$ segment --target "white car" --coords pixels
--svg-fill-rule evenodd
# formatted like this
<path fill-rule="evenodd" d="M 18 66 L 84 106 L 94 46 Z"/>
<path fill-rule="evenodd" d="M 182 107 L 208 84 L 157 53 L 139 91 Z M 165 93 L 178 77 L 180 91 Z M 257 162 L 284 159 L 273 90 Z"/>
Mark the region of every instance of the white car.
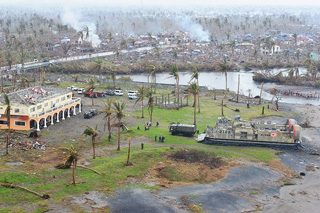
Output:
<path fill-rule="evenodd" d="M 76 86 L 69 86 L 71 87 L 67 87 L 67 89 L 72 90 L 74 90 L 72 89 Z"/>
<path fill-rule="evenodd" d="M 78 88 L 77 87 L 73 87 L 72 90 L 73 91 L 78 91 Z"/>
<path fill-rule="evenodd" d="M 123 96 L 123 91 L 121 90 L 116 90 L 114 91 L 116 96 Z"/>
<path fill-rule="evenodd" d="M 138 96 L 139 95 L 138 91 L 128 91 L 128 97 L 133 95 Z"/>
<path fill-rule="evenodd" d="M 82 92 L 86 89 L 83 88 L 79 88 L 78 90 L 78 94 L 82 94 Z"/>
<path fill-rule="evenodd" d="M 128 97 L 129 99 L 133 100 L 137 100 L 139 97 L 138 96 L 133 94 L 129 94 Z"/>

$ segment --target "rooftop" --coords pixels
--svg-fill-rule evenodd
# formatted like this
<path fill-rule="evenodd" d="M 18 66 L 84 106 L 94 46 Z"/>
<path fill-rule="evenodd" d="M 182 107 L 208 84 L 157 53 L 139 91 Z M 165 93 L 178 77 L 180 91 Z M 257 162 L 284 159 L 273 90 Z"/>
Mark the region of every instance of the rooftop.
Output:
<path fill-rule="evenodd" d="M 69 91 L 65 89 L 49 87 L 38 86 L 34 86 L 26 89 L 20 90 L 10 93 L 7 94 L 9 98 L 12 105 L 18 104 L 22 104 L 28 106 L 37 104 L 50 99 L 54 97 L 68 93 Z M 0 95 L 0 102 L 1 104 L 5 104 L 3 96 L 4 95 Z"/>

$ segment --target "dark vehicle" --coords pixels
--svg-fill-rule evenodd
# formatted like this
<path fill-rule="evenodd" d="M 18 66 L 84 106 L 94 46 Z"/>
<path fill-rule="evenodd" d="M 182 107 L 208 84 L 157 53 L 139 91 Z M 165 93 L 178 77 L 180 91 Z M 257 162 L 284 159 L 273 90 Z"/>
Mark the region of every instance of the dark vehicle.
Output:
<path fill-rule="evenodd" d="M 108 90 L 107 89 L 106 94 L 110 96 L 114 96 L 115 95 L 114 91 L 110 90 Z"/>
<path fill-rule="evenodd" d="M 43 62 L 49 62 L 49 60 L 45 59 L 47 60 L 43 60 Z"/>
<path fill-rule="evenodd" d="M 85 119 L 89 119 L 93 116 L 91 112 L 86 112 L 85 114 L 84 112 L 84 117 Z"/>
<path fill-rule="evenodd" d="M 197 129 L 196 131 L 196 127 L 195 125 L 191 125 L 181 124 L 177 123 L 179 124 L 174 124 L 170 125 L 169 130 L 172 134 L 173 135 L 181 134 L 185 136 L 192 136 L 196 133 Z"/>
<path fill-rule="evenodd" d="M 89 111 L 92 115 L 93 116 L 97 115 L 98 113 L 97 109 L 90 109 Z"/>

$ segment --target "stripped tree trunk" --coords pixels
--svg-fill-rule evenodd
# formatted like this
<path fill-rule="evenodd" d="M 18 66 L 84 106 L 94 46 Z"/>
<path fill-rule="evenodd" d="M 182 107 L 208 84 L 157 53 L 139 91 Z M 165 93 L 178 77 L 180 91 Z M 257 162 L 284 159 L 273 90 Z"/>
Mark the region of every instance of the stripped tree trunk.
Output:
<path fill-rule="evenodd" d="M 42 195 L 38 193 L 33 191 L 21 186 L 15 185 L 11 183 L 0 183 L 0 187 L 1 186 L 9 188 L 18 188 L 33 194 L 41 198 L 45 199 L 49 199 L 50 197 L 50 196 L 46 194 Z"/>

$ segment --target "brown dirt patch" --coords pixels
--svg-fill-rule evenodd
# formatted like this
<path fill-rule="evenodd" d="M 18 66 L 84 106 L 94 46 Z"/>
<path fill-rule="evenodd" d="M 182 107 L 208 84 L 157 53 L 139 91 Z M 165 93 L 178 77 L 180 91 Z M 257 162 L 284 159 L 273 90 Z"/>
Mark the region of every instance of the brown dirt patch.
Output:
<path fill-rule="evenodd" d="M 212 168 L 202 163 L 188 163 L 169 159 L 164 162 L 160 162 L 155 166 L 149 169 L 143 181 L 143 182 L 147 183 L 152 183 L 159 186 L 167 188 L 174 186 L 180 186 L 193 184 L 198 183 L 207 183 L 216 182 L 222 179 L 228 174 L 229 168 L 234 167 L 240 166 L 241 164 L 237 162 L 230 162 L 226 163 L 218 168 Z"/>

